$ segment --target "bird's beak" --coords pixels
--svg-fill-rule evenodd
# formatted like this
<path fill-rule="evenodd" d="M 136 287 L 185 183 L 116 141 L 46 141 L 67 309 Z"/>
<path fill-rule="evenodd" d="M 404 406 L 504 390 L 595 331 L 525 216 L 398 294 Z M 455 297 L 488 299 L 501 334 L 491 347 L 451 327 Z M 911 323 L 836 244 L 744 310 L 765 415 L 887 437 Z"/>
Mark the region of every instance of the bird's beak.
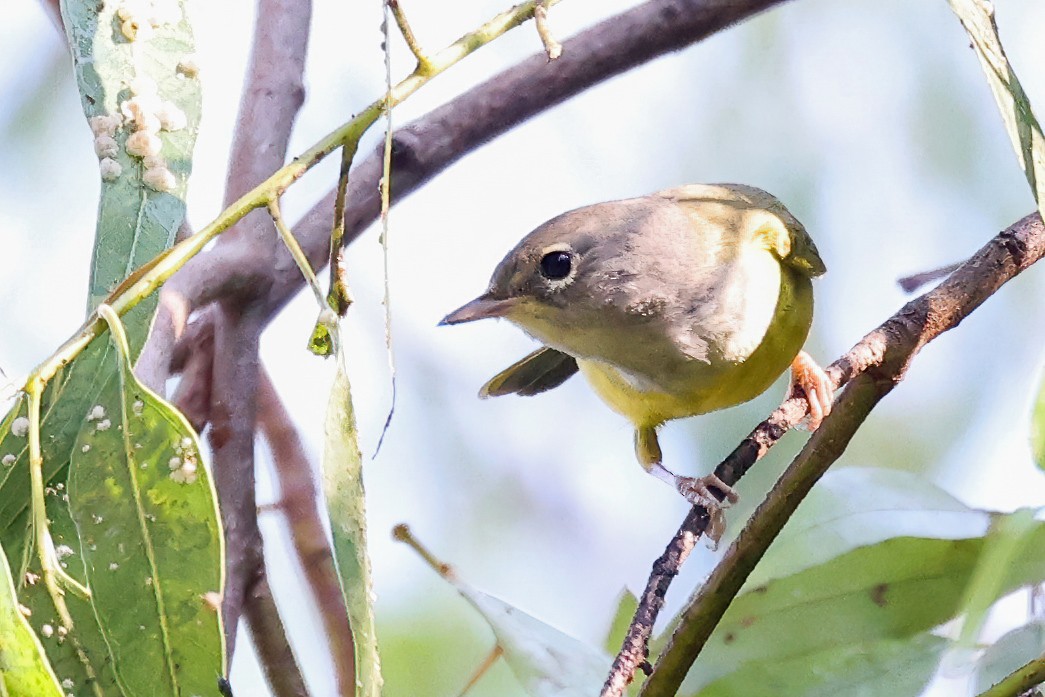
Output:
<path fill-rule="evenodd" d="M 484 294 L 455 310 L 442 319 L 439 326 L 469 322 L 482 319 L 505 317 L 518 302 L 517 298 L 496 299 Z"/>

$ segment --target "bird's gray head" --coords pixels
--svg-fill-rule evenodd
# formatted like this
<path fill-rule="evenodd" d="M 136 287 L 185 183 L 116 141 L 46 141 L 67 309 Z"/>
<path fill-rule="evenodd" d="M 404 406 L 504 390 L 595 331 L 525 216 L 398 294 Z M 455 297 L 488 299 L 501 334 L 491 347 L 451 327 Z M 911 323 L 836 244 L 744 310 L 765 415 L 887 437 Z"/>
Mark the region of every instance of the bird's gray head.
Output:
<path fill-rule="evenodd" d="M 442 323 L 453 324 L 494 317 L 507 318 L 550 345 L 560 345 L 559 328 L 583 326 L 592 320 L 605 321 L 607 306 L 612 304 L 608 289 L 625 285 L 637 271 L 627 263 L 636 241 L 636 231 L 643 229 L 650 216 L 657 214 L 657 208 L 644 199 L 602 203 L 568 212 L 545 223 L 527 235 L 496 267 L 486 292 L 447 316 Z"/>

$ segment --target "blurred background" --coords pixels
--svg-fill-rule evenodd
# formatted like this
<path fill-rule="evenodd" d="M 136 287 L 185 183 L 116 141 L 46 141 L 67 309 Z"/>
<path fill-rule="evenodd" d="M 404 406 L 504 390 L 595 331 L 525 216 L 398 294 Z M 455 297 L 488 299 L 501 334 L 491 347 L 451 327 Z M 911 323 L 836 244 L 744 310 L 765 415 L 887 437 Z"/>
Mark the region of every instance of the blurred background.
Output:
<path fill-rule="evenodd" d="M 455 695 L 494 642 L 474 611 L 389 533 L 401 521 L 472 583 L 590 644 L 601 645 L 621 589 L 641 590 L 653 561 L 686 513 L 685 501 L 634 464 L 630 426 L 596 399 L 581 378 L 539 398 L 478 401 L 480 384 L 534 347 L 530 340 L 506 322 L 437 328 L 440 317 L 483 290 L 496 261 L 527 231 L 565 209 L 691 182 L 741 181 L 775 192 L 810 230 L 830 271 L 816 286 L 818 308 L 808 350 L 826 364 L 906 302 L 896 278 L 963 259 L 1034 206 L 967 37 L 945 2 L 803 0 L 790 4 L 596 87 L 471 154 L 394 209 L 391 218 L 391 290 L 398 400 L 382 451 L 370 460 L 392 399 L 383 325 L 381 251 L 374 228 L 351 245 L 348 261 L 355 302 L 347 319 L 350 368 L 362 436 L 386 695 Z M 35 2 L 5 6 L 0 77 L 0 366 L 15 382 L 79 326 L 82 319 L 97 200 L 97 167 L 62 39 Z M 1045 270 L 1036 267 L 1003 289 L 957 329 L 926 348 L 901 386 L 874 413 L 839 464 L 916 470 L 969 505 L 1000 510 L 1045 503 L 1045 479 L 1032 463 L 1027 442 L 1028 417 L 1045 347 Z M 308 96 L 290 147 L 295 155 L 380 95 L 383 85 L 379 4 L 316 1 L 307 76 Z M 218 213 L 255 8 L 249 0 L 194 6 L 205 110 L 190 189 L 189 218 L 198 227 Z M 332 366 L 303 350 L 315 317 L 314 300 L 302 294 L 275 320 L 262 343 L 265 363 L 317 460 Z M 271 579 L 314 694 L 330 695 L 334 687 L 317 621 L 277 512 L 262 515 Z M 781 400 L 784 381 L 744 407 L 666 426 L 662 439 L 667 463 L 681 473 L 705 474 Z M 395 112 L 400 125 L 541 48 L 528 24 L 502 38 L 437 79 Z M 1045 109 L 1045 4 L 1031 0 L 998 0 L 997 17 L 1008 54 L 1038 110 Z M 459 0 L 454 3 L 403 3 L 421 43 L 432 52 L 506 7 L 495 0 Z M 737 526 L 807 436 L 790 434 L 740 487 L 743 500 L 730 516 Z M 552 9 L 551 24 L 560 39 L 635 3 L 618 0 L 570 0 Z M 335 157 L 289 191 L 284 212 L 292 221 L 334 184 Z M 232 672 L 238 695 L 267 694 L 251 648 L 241 640 Z M 694 554 L 667 600 L 675 610 L 718 558 L 702 547 Z M 506 667 L 498 665 L 473 694 L 508 697 L 521 694 Z M 1020 622 L 1026 597 L 1017 597 L 988 624 L 991 637 Z M 259 446 L 259 502 L 277 500 L 264 447 Z M 405 76 L 413 63 L 398 36 L 393 44 L 394 79 Z M 943 678 L 930 694 L 951 694 Z"/>

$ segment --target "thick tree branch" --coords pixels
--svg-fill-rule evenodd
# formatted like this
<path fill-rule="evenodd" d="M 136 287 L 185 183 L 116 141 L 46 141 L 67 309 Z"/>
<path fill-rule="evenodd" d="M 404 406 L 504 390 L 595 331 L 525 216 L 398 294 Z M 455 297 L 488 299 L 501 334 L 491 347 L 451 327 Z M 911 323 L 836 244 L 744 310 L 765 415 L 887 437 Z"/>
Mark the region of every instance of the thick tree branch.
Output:
<path fill-rule="evenodd" d="M 875 403 L 903 378 L 908 365 L 922 346 L 958 324 L 1005 283 L 1045 255 L 1045 227 L 1037 214 L 1031 214 L 999 234 L 935 289 L 909 303 L 830 366 L 827 371 L 837 389 L 865 372 L 873 399 L 866 400 L 847 389 L 833 411 L 752 518 L 746 527 L 685 613 L 696 619 L 684 620 L 642 690 L 645 696 L 673 694 L 712 629 L 779 528 L 826 468 L 839 457 L 852 434 Z M 691 510 L 665 552 L 655 563 L 633 621 L 602 692 L 603 696 L 622 695 L 637 668 L 648 657 L 648 641 L 667 590 L 696 540 L 707 529 L 707 513 L 696 507 Z M 758 427 L 716 468 L 716 474 L 728 485 L 733 485 L 789 430 L 803 418 L 807 409 L 803 399 L 789 399 Z"/>
<path fill-rule="evenodd" d="M 256 415 L 256 390 L 258 378 L 258 345 L 261 323 L 257 314 L 245 314 L 222 303 L 215 322 L 215 360 L 213 364 L 209 440 L 211 446 L 214 475 L 226 540 L 226 574 L 222 610 L 229 656 L 233 654 L 239 619 L 252 586 L 260 577 L 263 569 L 263 544 L 257 520 L 254 469 L 254 427 Z"/>
<path fill-rule="evenodd" d="M 329 543 L 317 502 L 318 494 L 309 460 L 299 434 L 266 373 L 262 369 L 258 394 L 258 420 L 261 431 L 269 445 L 280 487 L 279 508 L 286 517 L 300 564 L 318 606 L 335 670 L 338 695 L 349 697 L 355 694 L 355 646 Z"/>
<path fill-rule="evenodd" d="M 238 621 L 245 604 L 260 603 L 260 607 L 248 610 L 248 614 L 263 619 L 267 617 L 266 593 L 255 593 L 255 584 L 264 583 L 263 544 L 257 520 L 254 468 L 254 441 L 259 373 L 258 344 L 265 323 L 257 305 L 248 293 L 225 296 L 215 314 L 213 365 L 210 374 L 210 437 L 216 481 L 226 536 L 226 585 L 222 607 L 229 655 L 234 652 Z M 293 124 L 304 98 L 303 74 L 311 17 L 311 0 L 259 0 L 251 55 L 226 182 L 225 204 L 233 203 L 283 165 Z M 274 264 L 280 245 L 264 212 L 254 212 L 226 234 L 227 240 L 250 239 L 255 259 L 262 264 Z M 156 323 L 175 330 L 158 336 L 177 337 L 192 306 L 183 284 L 189 279 L 175 275 L 164 289 Z M 207 371 L 199 369 L 185 376 L 191 381 L 182 383 L 183 402 L 192 402 L 192 396 L 207 385 Z M 287 643 L 284 637 L 273 640 L 273 646 Z M 176 319 L 169 310 L 182 310 L 182 316 Z M 150 348 L 164 354 L 167 347 L 156 346 Z M 273 649 L 272 654 L 277 656 L 285 652 Z M 274 623 L 265 621 L 271 631 Z"/>

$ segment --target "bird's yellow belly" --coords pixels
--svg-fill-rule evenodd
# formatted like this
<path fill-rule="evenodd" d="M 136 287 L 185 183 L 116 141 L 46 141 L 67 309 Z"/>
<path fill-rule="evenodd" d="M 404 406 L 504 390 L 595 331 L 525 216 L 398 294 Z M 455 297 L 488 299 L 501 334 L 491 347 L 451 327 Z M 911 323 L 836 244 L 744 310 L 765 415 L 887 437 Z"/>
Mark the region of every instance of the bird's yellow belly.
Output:
<path fill-rule="evenodd" d="M 655 426 L 665 421 L 703 413 L 709 409 L 703 409 L 702 400 L 668 394 L 652 387 L 646 388 L 614 367 L 598 361 L 578 359 L 578 367 L 598 396 L 613 409 L 627 418 L 637 426 Z"/>
<path fill-rule="evenodd" d="M 786 370 L 805 342 L 812 319 L 812 290 L 810 280 L 785 272 L 781 278 L 780 293 L 775 311 L 762 339 L 745 359 L 733 361 L 713 360 L 709 363 L 693 360 L 683 374 L 672 377 L 668 390 L 647 379 L 629 374 L 604 361 L 577 357 L 578 366 L 597 394 L 612 408 L 626 417 L 638 428 L 658 426 L 666 421 L 710 412 L 740 404 L 760 395 Z"/>

